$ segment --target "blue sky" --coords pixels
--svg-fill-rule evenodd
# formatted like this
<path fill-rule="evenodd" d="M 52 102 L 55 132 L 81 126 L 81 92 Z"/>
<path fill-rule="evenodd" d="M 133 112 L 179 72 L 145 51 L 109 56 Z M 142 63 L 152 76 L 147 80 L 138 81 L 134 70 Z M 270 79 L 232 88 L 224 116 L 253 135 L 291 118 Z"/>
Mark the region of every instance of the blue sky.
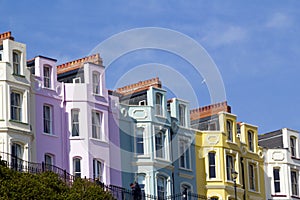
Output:
<path fill-rule="evenodd" d="M 57 58 L 59 63 L 86 56 L 96 45 L 113 35 L 133 28 L 150 27 L 162 27 L 178 31 L 192 38 L 202 45 L 214 61 L 220 72 L 224 82 L 228 101 L 232 108 L 233 113 L 237 114 L 239 120 L 259 126 L 260 133 L 266 132 L 285 127 L 300 130 L 300 126 L 298 114 L 300 110 L 300 86 L 298 82 L 300 69 L 300 1 L 295 0 L 279 1 L 274 0 L 264 1 L 259 0 L 247 1 L 125 1 L 22 1 L 14 2 L 7 0 L 0 0 L 0 32 L 11 31 L 16 40 L 27 44 L 27 58 L 29 59 L 37 55 L 42 55 Z M 163 52 L 148 50 L 143 50 L 123 56 L 112 65 L 121 72 L 123 67 L 127 69 L 147 63 L 156 63 L 189 70 L 188 63 L 173 55 Z M 209 95 L 204 84 L 199 87 L 197 94 L 200 105 L 206 105 L 210 103 Z M 201 77 L 194 77 L 192 71 L 184 70 L 192 82 L 202 82 Z M 112 88 L 113 71 L 111 77 L 107 75 L 107 85 Z M 133 77 L 132 82 L 138 81 L 139 75 L 135 81 Z"/>

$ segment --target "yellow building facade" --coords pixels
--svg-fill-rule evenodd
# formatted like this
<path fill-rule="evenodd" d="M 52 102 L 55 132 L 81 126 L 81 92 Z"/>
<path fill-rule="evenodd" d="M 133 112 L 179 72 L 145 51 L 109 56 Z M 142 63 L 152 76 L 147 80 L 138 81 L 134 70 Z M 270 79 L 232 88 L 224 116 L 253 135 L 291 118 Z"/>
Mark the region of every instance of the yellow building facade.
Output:
<path fill-rule="evenodd" d="M 197 187 L 198 193 L 206 195 L 210 200 L 235 200 L 235 191 L 238 200 L 261 200 L 265 199 L 264 170 L 264 162 L 262 148 L 258 146 L 258 136 L 257 127 L 246 123 L 237 123 L 237 117 L 229 112 L 215 112 L 221 110 L 229 111 L 227 105 L 216 108 L 212 105 L 205 109 L 206 115 L 201 117 L 201 109 L 191 111 L 192 118 L 194 128 L 198 125 L 195 138 L 195 147 L 197 178 Z M 197 119 L 197 114 L 200 117 Z"/>

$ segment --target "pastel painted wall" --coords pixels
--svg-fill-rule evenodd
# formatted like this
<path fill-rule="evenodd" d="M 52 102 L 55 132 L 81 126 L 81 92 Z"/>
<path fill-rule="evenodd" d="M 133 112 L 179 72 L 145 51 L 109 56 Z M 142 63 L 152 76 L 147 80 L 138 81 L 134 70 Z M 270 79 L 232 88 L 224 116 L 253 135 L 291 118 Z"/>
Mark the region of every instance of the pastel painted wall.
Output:
<path fill-rule="evenodd" d="M 56 60 L 44 57 L 39 56 L 35 58 L 35 74 L 32 75 L 32 102 L 34 103 L 33 107 L 35 112 L 32 112 L 33 118 L 35 122 L 35 130 L 36 156 L 36 161 L 41 162 L 45 161 L 45 154 L 52 156 L 53 160 L 53 165 L 59 167 L 68 171 L 69 167 L 68 158 L 67 152 L 68 144 L 65 135 L 65 128 L 66 122 L 65 120 L 64 109 L 62 105 L 61 83 L 57 82 L 56 65 Z M 44 127 L 43 110 L 44 104 L 51 107 L 51 120 L 52 129 L 50 134 L 44 132 Z M 50 69 L 50 87 L 48 88 L 44 86 L 44 80 L 43 67 L 47 65 Z"/>

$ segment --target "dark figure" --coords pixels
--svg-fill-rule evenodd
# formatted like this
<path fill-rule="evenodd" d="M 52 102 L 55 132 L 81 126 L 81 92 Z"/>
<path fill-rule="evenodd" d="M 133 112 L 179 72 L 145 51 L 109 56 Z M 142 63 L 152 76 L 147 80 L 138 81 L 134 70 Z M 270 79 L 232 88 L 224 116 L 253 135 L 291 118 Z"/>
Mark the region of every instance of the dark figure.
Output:
<path fill-rule="evenodd" d="M 131 182 L 130 186 L 132 190 L 133 200 L 141 200 L 142 198 L 141 189 L 138 183 L 136 182 L 132 183 Z"/>

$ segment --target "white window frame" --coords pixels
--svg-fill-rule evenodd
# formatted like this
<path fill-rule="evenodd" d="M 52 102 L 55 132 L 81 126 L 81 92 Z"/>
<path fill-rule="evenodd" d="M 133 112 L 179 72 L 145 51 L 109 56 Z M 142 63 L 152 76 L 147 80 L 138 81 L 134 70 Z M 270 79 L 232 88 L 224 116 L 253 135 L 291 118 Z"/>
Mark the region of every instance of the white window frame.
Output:
<path fill-rule="evenodd" d="M 235 171 L 235 161 L 236 163 L 235 156 L 232 154 L 226 154 L 225 158 L 226 172 L 226 180 L 229 181 L 233 181 L 232 174 L 233 171 Z M 230 166 L 228 166 L 229 162 L 228 164 L 227 156 L 230 156 L 232 159 L 232 163 L 231 161 Z"/>
<path fill-rule="evenodd" d="M 93 91 L 92 89 L 93 93 L 93 94 L 100 95 L 101 93 L 100 77 L 100 73 L 95 71 L 92 73 L 92 79 Z"/>
<path fill-rule="evenodd" d="M 92 138 L 96 139 L 103 140 L 103 132 L 102 128 L 103 122 L 103 113 L 99 111 L 93 110 L 92 113 Z M 96 116 L 98 115 L 99 117 Z"/>
<path fill-rule="evenodd" d="M 13 74 L 16 75 L 21 75 L 21 52 L 17 50 L 13 50 L 12 56 L 13 64 Z"/>
<path fill-rule="evenodd" d="M 22 122 L 23 117 L 22 115 L 23 99 L 23 93 L 22 93 L 18 91 L 12 90 L 10 94 L 10 104 L 11 116 L 11 120 L 18 121 Z M 19 100 L 15 99 L 17 97 L 14 95 L 19 95 Z"/>
<path fill-rule="evenodd" d="M 157 178 L 156 182 L 157 184 L 157 195 L 158 199 L 164 199 L 167 195 L 167 191 L 168 191 L 167 187 L 168 187 L 167 179 L 166 177 L 162 175 L 158 175 Z M 159 179 L 162 180 L 162 186 L 159 185 Z"/>
<path fill-rule="evenodd" d="M 15 142 L 13 142 L 11 146 L 11 163 L 12 167 L 19 171 L 22 171 L 23 167 L 23 162 L 24 150 L 24 146 L 22 144 Z"/>
<path fill-rule="evenodd" d="M 51 76 L 52 72 L 52 67 L 48 65 L 44 65 L 43 68 L 43 84 L 44 88 L 52 88 Z"/>
<path fill-rule="evenodd" d="M 229 141 L 233 141 L 233 121 L 228 119 L 226 121 L 226 127 L 228 136 L 227 139 Z"/>
<path fill-rule="evenodd" d="M 273 167 L 273 181 L 274 193 L 280 193 L 281 192 L 281 188 L 280 173 L 280 168 L 278 167 Z M 275 179 L 275 169 L 277 171 L 278 169 L 278 179 Z M 279 191 L 276 191 L 276 184 L 279 184 Z"/>
<path fill-rule="evenodd" d="M 209 179 L 213 179 L 217 178 L 216 163 L 216 153 L 215 151 L 211 151 L 209 152 L 208 153 L 208 169 Z M 211 163 L 210 156 L 211 154 L 215 154 L 214 155 L 213 159 L 214 163 Z M 209 172 L 211 172 L 210 170 L 212 167 L 214 171 L 214 175 L 216 176 L 212 177 L 212 174 Z"/>
<path fill-rule="evenodd" d="M 257 190 L 256 182 L 257 180 L 256 165 L 253 163 L 249 163 L 248 166 L 248 172 L 249 188 L 250 190 L 255 191 Z"/>
<path fill-rule="evenodd" d="M 187 106 L 185 104 L 181 104 L 181 102 L 178 106 L 179 118 L 179 125 L 185 127 L 187 126 Z"/>
<path fill-rule="evenodd" d="M 297 137 L 294 136 L 290 136 L 290 147 L 291 157 L 297 157 Z"/>
<path fill-rule="evenodd" d="M 254 132 L 252 130 L 248 130 L 247 132 L 248 142 L 249 147 L 249 151 L 254 152 Z M 249 137 L 250 135 L 250 139 Z"/>
<path fill-rule="evenodd" d="M 44 104 L 43 107 L 43 131 L 44 133 L 49 135 L 53 135 L 53 108 L 52 106 L 48 104 Z M 45 116 L 46 113 L 44 112 L 46 111 L 45 108 L 49 108 L 49 116 Z M 50 123 L 48 124 L 49 128 L 49 131 L 45 129 L 47 129 L 47 124 L 45 123 Z M 46 118 L 47 117 L 49 118 Z"/>
<path fill-rule="evenodd" d="M 73 157 L 72 162 L 73 160 L 73 175 L 76 177 L 81 177 L 81 172 L 82 174 L 81 170 L 82 166 L 81 165 L 81 160 L 83 160 L 79 157 Z M 76 165 L 77 163 L 75 162 L 79 162 L 79 167 L 79 169 L 77 168 L 78 166 Z"/>
<path fill-rule="evenodd" d="M 141 189 L 143 195 L 145 194 L 146 184 L 146 174 L 144 173 L 140 173 L 138 174 L 137 175 L 137 181 Z"/>
<path fill-rule="evenodd" d="M 155 157 L 161 159 L 167 159 L 166 150 L 166 144 L 167 136 L 166 129 L 163 129 L 155 128 L 155 133 L 154 137 L 155 141 Z M 160 142 L 158 143 L 159 140 L 157 139 L 160 139 Z M 162 137 L 157 137 L 159 135 Z"/>
<path fill-rule="evenodd" d="M 291 170 L 290 176 L 291 178 L 291 194 L 294 196 L 299 196 L 299 171 L 295 170 Z M 293 177 L 293 173 L 295 173 L 295 178 L 294 180 Z M 294 183 L 293 184 L 293 180 L 296 182 Z"/>
<path fill-rule="evenodd" d="M 93 174 L 94 180 L 97 179 L 102 182 L 103 182 L 104 168 L 104 162 L 101 160 L 97 159 L 93 159 Z"/>
<path fill-rule="evenodd" d="M 163 116 L 164 113 L 163 108 L 163 94 L 158 92 L 156 92 L 155 95 L 155 112 L 157 116 Z"/>
<path fill-rule="evenodd" d="M 146 151 L 145 144 L 145 127 L 138 126 L 140 127 L 136 127 L 135 132 L 135 145 L 136 151 L 135 151 L 137 155 L 145 155 L 145 149 Z M 141 148 L 142 152 L 139 152 L 140 146 L 142 146 Z"/>
<path fill-rule="evenodd" d="M 81 83 L 81 77 L 75 77 L 77 78 L 73 78 L 73 83 Z"/>
<path fill-rule="evenodd" d="M 190 144 L 190 140 L 191 139 L 187 138 L 180 137 L 178 141 L 178 145 L 179 159 L 179 167 L 181 168 L 190 170 L 191 168 L 191 161 Z"/>
<path fill-rule="evenodd" d="M 72 137 L 76 137 L 80 136 L 80 110 L 78 109 L 72 109 L 71 112 L 71 135 Z M 74 120 L 76 120 L 75 115 L 76 113 L 77 115 L 77 121 Z M 75 136 L 74 131 L 77 131 L 77 133 Z M 74 128 L 76 129 L 78 130 L 74 130 Z"/>

